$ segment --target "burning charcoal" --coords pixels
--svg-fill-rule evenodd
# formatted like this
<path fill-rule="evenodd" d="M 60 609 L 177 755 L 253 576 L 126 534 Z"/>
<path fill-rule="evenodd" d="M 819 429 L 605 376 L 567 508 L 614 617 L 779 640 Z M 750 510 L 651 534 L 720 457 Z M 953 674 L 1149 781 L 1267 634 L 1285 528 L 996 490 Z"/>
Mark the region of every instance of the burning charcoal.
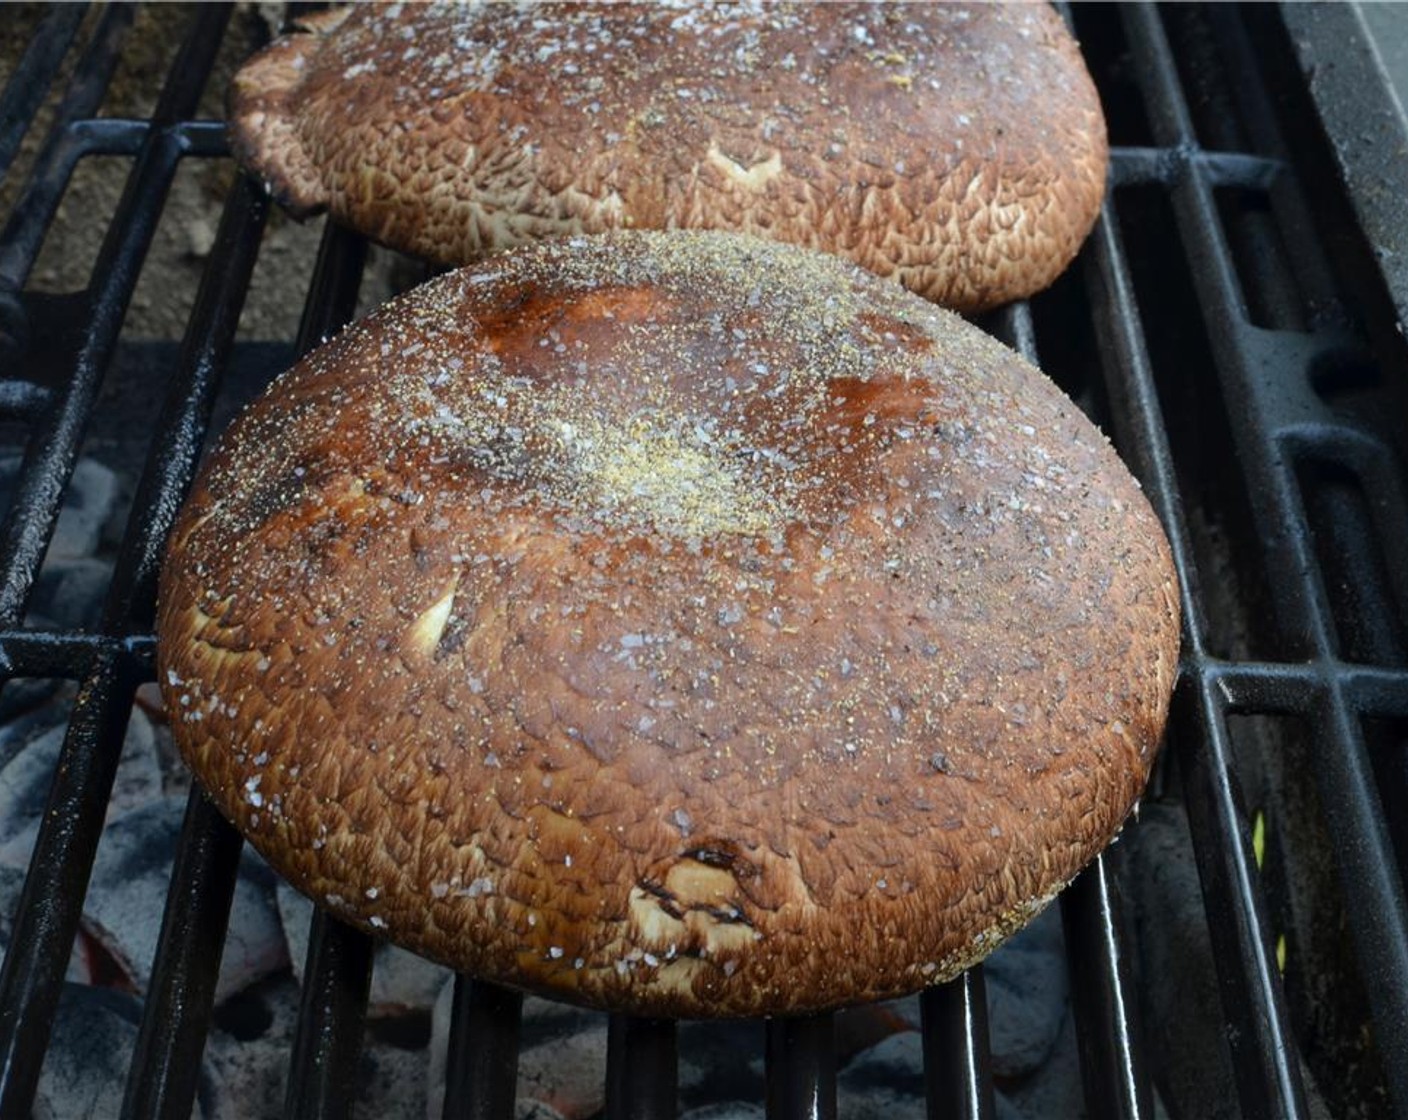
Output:
<path fill-rule="evenodd" d="M 91 558 L 58 558 L 47 560 L 36 584 L 31 601 L 30 622 L 34 623 L 36 615 L 43 617 L 51 628 L 64 630 L 93 628 L 99 621 L 112 572 L 111 563 Z"/>
<path fill-rule="evenodd" d="M 1004 945 L 983 964 L 989 1014 L 989 1032 L 993 1071 L 1000 1078 L 1020 1077 L 1039 1067 L 1052 1051 L 1067 1013 L 1069 994 L 1059 910 L 1052 906 Z M 921 1025 L 919 1002 L 916 997 L 884 1005 L 916 1031 Z"/>
<path fill-rule="evenodd" d="M 723 1100 L 762 1100 L 765 1092 L 763 1055 L 766 1050 L 762 1022 L 696 1021 L 679 1024 L 678 1033 L 679 1066 L 678 1071 L 679 1099 L 682 1110 L 700 1107 Z"/>
<path fill-rule="evenodd" d="M 123 813 L 140 808 L 161 797 L 163 792 L 161 767 L 158 760 L 155 729 L 146 715 L 134 707 L 130 717 L 123 744 L 123 754 L 109 802 L 108 819 L 112 820 Z"/>
<path fill-rule="evenodd" d="M 283 1114 L 289 1064 L 298 1023 L 300 992 L 290 973 L 286 971 L 258 983 L 217 1009 L 207 1045 L 207 1057 L 215 1073 L 210 1114 L 222 1120 L 262 1120 Z M 432 1115 L 438 1120 L 439 1112 L 427 1112 L 425 1098 L 427 1051 L 423 1044 L 414 1049 L 386 1044 L 374 1028 L 365 1033 L 353 1094 L 355 1116 L 383 1120 L 419 1120 Z"/>
<path fill-rule="evenodd" d="M 64 725 L 50 727 L 31 740 L 0 769 L 0 862 L 22 867 L 27 866 L 35 834 L 43 814 L 65 730 Z"/>
<path fill-rule="evenodd" d="M 178 844 L 186 804 L 179 798 L 164 798 L 112 821 L 103 832 L 84 909 L 83 927 L 120 966 L 138 991 L 146 991 L 169 885 L 173 855 Z M 245 854 L 237 881 L 216 993 L 216 1002 L 288 964 L 273 898 L 273 875 L 264 864 Z"/>
<path fill-rule="evenodd" d="M 993 1073 L 999 1077 L 1020 1077 L 1037 1069 L 1053 1051 L 1065 1017 L 1069 996 L 1060 913 L 1056 907 L 1051 907 L 988 960 L 985 969 Z"/>
<path fill-rule="evenodd" d="M 838 1115 L 859 1120 L 922 1120 L 926 1116 L 922 1039 L 915 1031 L 891 1036 L 865 1052 L 837 1075 Z"/>
<path fill-rule="evenodd" d="M 73 693 L 72 686 L 55 678 L 17 678 L 0 685 L 0 761 L 7 757 L 5 745 L 12 725 L 34 715 L 37 709 L 63 692 Z M 40 629 L 53 629 L 40 622 L 36 622 Z"/>
<path fill-rule="evenodd" d="M 434 1005 L 439 992 L 451 975 L 448 969 L 388 944 L 379 944 L 375 950 L 374 967 L 368 1001 L 368 1013 L 374 1017 L 429 1011 Z M 278 910 L 295 978 L 301 981 L 307 955 L 313 904 L 283 880 L 278 880 L 276 892 Z"/>
<path fill-rule="evenodd" d="M 74 469 L 48 551 L 48 559 L 87 557 L 97 553 L 104 528 L 113 512 L 118 494 L 118 480 L 114 472 L 94 459 L 79 459 Z M 13 482 L 19 471 L 22 456 L 16 454 L 0 455 L 0 509 L 8 504 Z"/>
<path fill-rule="evenodd" d="M 49 559 L 93 556 L 98 551 L 104 528 L 113 512 L 118 494 L 118 479 L 112 470 L 93 459 L 81 459 L 75 466 L 48 552 Z"/>
<path fill-rule="evenodd" d="M 0 862 L 26 866 L 38 826 L 44 812 L 66 729 L 66 710 L 55 704 L 53 713 L 46 716 L 47 726 L 40 720 L 33 725 L 34 735 L 18 745 L 10 758 L 0 744 L 0 825 Z M 109 822 L 138 806 L 145 805 L 161 795 L 162 785 L 152 726 L 142 713 L 134 711 L 125 737 L 107 816 Z"/>
<path fill-rule="evenodd" d="M 582 1120 L 601 1111 L 606 1103 L 604 1093 L 608 1028 L 604 1018 L 597 1024 L 579 1032 L 524 1049 L 520 1054 L 518 1088 L 519 1098 L 547 1104 L 566 1120 Z"/>
<path fill-rule="evenodd" d="M 996 1120 L 1048 1120 L 1053 1117 L 1081 1120 L 1089 1114 L 1085 1101 L 1081 1075 L 1074 1016 L 1068 1007 L 1051 1052 L 1035 1072 L 1023 1078 L 1005 1082 L 996 1092 Z M 1164 1117 L 1162 1110 L 1156 1110 L 1155 1116 Z"/>
<path fill-rule="evenodd" d="M 67 718 L 76 689 L 66 684 L 62 691 L 62 698 L 50 703 L 33 707 L 0 722 L 0 773 L 22 753 L 28 750 L 32 743 L 54 728 L 62 725 Z M 10 681 L 5 690 L 6 696 L 14 686 L 23 681 Z"/>
<path fill-rule="evenodd" d="M 138 1028 L 141 1006 L 135 998 L 117 991 L 67 984 L 60 999 L 52 1040 L 41 1073 L 32 1114 L 33 1120 L 71 1120 L 77 1116 L 89 1120 L 103 1120 L 119 1117 L 128 1067 Z M 199 1117 L 204 1115 L 197 1101 L 192 1115 Z"/>

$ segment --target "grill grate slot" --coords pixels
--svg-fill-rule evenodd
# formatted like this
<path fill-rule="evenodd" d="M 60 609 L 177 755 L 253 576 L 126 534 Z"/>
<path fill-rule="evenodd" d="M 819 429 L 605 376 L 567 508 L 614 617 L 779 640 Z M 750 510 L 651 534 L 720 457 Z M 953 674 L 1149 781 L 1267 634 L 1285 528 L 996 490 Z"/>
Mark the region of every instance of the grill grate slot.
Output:
<path fill-rule="evenodd" d="M 1110 198 L 1080 262 L 1052 291 L 991 316 L 982 325 L 1047 368 L 1111 435 L 1169 531 L 1185 610 L 1184 657 L 1166 751 L 1149 796 L 1187 813 L 1231 1081 L 1242 1115 L 1307 1117 L 1321 1101 L 1408 1113 L 1408 908 L 1405 904 L 1404 729 L 1408 724 L 1408 562 L 1394 546 L 1408 525 L 1408 484 L 1395 409 L 1408 393 L 1403 341 L 1362 309 L 1373 278 L 1345 273 L 1352 237 L 1329 227 L 1351 208 L 1339 199 L 1326 218 L 1306 170 L 1313 139 L 1288 133 L 1305 91 L 1283 88 L 1294 69 L 1278 16 L 1232 8 L 1078 8 L 1073 18 L 1108 108 L 1114 151 Z M 237 328 L 273 211 L 258 183 L 233 184 L 165 392 L 96 631 L 25 629 L 24 618 L 86 433 L 123 347 L 122 325 L 180 160 L 225 157 L 223 125 L 193 118 L 207 73 L 226 36 L 229 8 L 197 9 L 150 120 L 97 118 L 135 17 L 119 5 L 87 17 L 80 7 L 46 12 L 0 97 L 0 176 L 27 170 L 0 236 L 0 446 L 25 450 L 0 531 L 0 679 L 53 678 L 80 686 L 0 973 L 0 1116 L 31 1112 L 136 689 L 151 677 L 153 603 L 161 549 L 241 354 L 285 349 L 242 339 Z M 200 1096 L 200 1070 L 243 842 L 200 794 L 191 794 L 121 1111 L 124 1117 L 187 1116 Z M 1140 942 L 1126 927 L 1138 824 L 1062 896 L 1061 913 L 1086 1115 L 1145 1118 L 1179 1091 L 1154 1047 L 1152 988 L 1169 978 L 1142 974 Z M 1300 780 L 1331 848 L 1331 909 L 1347 931 L 1344 952 L 1368 1003 L 1365 1084 L 1305 1057 L 1304 978 L 1281 979 L 1276 936 L 1307 899 L 1284 866 L 1296 829 L 1273 832 L 1274 871 L 1259 871 L 1252 822 L 1280 781 Z M 374 943 L 320 912 L 314 919 L 283 1105 L 291 1115 L 355 1114 Z M 999 1114 L 983 968 L 920 998 L 926 1114 L 984 1120 Z M 451 1010 L 443 1116 L 511 1116 L 524 1030 L 522 996 L 460 976 Z M 780 1119 L 844 1115 L 840 1015 L 774 1021 L 758 1034 L 768 1116 Z M 46 297 L 25 288 L 79 160 L 101 156 L 129 169 L 85 291 Z M 603 1076 L 606 1117 L 675 1116 L 690 1025 L 611 1017 Z M 318 253 L 294 349 L 304 353 L 355 315 L 368 249 L 361 239 L 329 226 Z M 29 163 L 20 154 L 26 132 L 71 58 L 74 70 Z"/>

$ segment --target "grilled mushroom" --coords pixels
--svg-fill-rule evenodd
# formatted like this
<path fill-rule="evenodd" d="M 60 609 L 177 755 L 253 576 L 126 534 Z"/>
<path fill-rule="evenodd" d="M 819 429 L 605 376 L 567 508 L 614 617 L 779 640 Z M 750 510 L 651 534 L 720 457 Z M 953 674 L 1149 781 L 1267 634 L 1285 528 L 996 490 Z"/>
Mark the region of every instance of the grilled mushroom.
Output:
<path fill-rule="evenodd" d="M 1178 617 L 1167 543 L 1139 489 L 1093 426 L 1033 366 L 949 313 L 832 257 L 730 234 L 632 234 L 551 242 L 443 276 L 379 310 L 303 360 L 236 422 L 200 475 L 171 541 L 161 584 L 159 666 L 179 745 L 216 803 L 294 884 L 345 919 L 472 974 L 599 1006 L 678 1016 L 788 1013 L 895 995 L 954 976 L 1030 918 L 1115 834 L 1142 789 L 1161 733 L 1176 660 Z"/>
<path fill-rule="evenodd" d="M 1070 262 L 1094 222 L 1104 191 L 1108 149 L 1099 101 L 1073 39 L 1046 5 L 704 4 L 685 9 L 656 5 L 443 5 L 352 6 L 310 18 L 247 63 L 233 84 L 230 112 L 234 150 L 298 214 L 321 209 L 388 245 L 450 264 L 545 236 L 626 228 L 708 228 L 747 232 L 839 254 L 946 305 L 970 312 L 1030 294 L 1048 285 Z"/>

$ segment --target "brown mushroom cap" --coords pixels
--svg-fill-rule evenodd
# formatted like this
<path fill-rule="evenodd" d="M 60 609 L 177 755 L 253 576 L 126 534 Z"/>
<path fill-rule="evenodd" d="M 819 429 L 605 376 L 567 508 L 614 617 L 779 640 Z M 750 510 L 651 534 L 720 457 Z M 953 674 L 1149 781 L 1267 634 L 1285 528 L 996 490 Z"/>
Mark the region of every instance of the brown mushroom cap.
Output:
<path fill-rule="evenodd" d="M 546 236 L 627 228 L 708 228 L 746 232 L 842 255 L 937 302 L 971 312 L 1045 288 L 1069 264 L 1093 224 L 1103 195 L 1108 151 L 1099 99 L 1074 42 L 1055 13 L 1045 5 L 748 4 L 654 5 L 362 5 L 316 16 L 245 64 L 231 90 L 232 141 L 237 154 L 297 213 L 321 209 L 391 246 L 450 264 Z"/>
<path fill-rule="evenodd" d="M 171 540 L 161 583 L 159 667 L 178 742 L 207 791 L 278 870 L 341 917 L 470 973 L 600 1006 L 680 1016 L 782 1013 L 895 995 L 954 976 L 1028 919 L 1113 837 L 1143 787 L 1162 728 L 1176 660 L 1178 617 L 1167 543 L 1144 497 L 1099 433 L 1039 371 L 959 318 L 837 259 L 751 238 L 694 232 L 579 238 L 512 252 L 430 282 L 371 315 L 304 359 L 233 425 L 200 475 Z"/>

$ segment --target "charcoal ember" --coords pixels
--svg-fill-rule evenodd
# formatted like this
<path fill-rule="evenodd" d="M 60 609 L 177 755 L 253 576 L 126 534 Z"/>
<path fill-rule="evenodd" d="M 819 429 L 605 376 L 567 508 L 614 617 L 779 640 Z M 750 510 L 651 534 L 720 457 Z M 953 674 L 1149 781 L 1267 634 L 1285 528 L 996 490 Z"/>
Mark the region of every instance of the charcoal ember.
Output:
<path fill-rule="evenodd" d="M 98 626 L 112 573 L 112 565 L 104 560 L 88 557 L 46 559 L 31 596 L 29 622 L 33 626 L 43 625 L 56 630 L 92 630 Z"/>
<path fill-rule="evenodd" d="M 1073 1012 L 1069 1008 L 1059 1027 L 1053 1048 L 1039 1068 L 1020 1078 L 1000 1079 L 996 1095 L 996 1120 L 1049 1120 L 1054 1116 L 1066 1120 L 1083 1120 L 1088 1115 L 1081 1076 L 1077 1034 Z M 1159 1120 L 1166 1120 L 1165 1114 L 1156 1107 L 1154 1115 Z"/>
<path fill-rule="evenodd" d="M 764 1028 L 760 1022 L 694 1021 L 679 1024 L 677 1037 L 679 1102 L 682 1110 L 692 1110 L 723 1101 L 763 1100 L 765 1090 L 764 1054 L 765 1050 Z"/>
<path fill-rule="evenodd" d="M 44 812 L 66 732 L 66 707 L 52 704 L 53 711 L 31 724 L 30 733 L 23 742 L 0 746 L 0 863 L 26 866 Z M 152 725 L 145 715 L 135 710 L 127 726 L 106 819 L 108 823 L 162 795 L 162 777 Z"/>
<path fill-rule="evenodd" d="M 571 1034 L 527 1047 L 520 1052 L 518 1079 L 518 1098 L 547 1105 L 566 1120 L 583 1120 L 600 1112 L 605 1106 L 605 1081 L 608 1027 L 604 1017 L 599 1022 Z"/>
<path fill-rule="evenodd" d="M 98 552 L 105 529 L 115 510 L 119 494 L 118 478 L 110 468 L 91 458 L 80 458 L 76 464 L 64 497 L 47 555 L 48 560 L 94 556 Z M 11 453 L 0 455 L 0 508 L 7 507 L 22 463 L 22 455 Z"/>
<path fill-rule="evenodd" d="M 149 723 L 154 737 L 156 754 L 161 769 L 164 793 L 169 796 L 188 796 L 193 780 L 190 771 L 174 742 L 166 708 L 157 682 L 149 681 L 139 686 L 134 695 L 134 710 L 141 712 Z"/>
<path fill-rule="evenodd" d="M 210 1114 L 220 1120 L 257 1120 L 282 1115 L 290 1056 L 297 1023 L 299 989 L 286 971 L 247 988 L 215 1009 L 212 1027 L 206 1040 L 205 1053 L 213 1072 L 213 1090 Z"/>
<path fill-rule="evenodd" d="M 213 1093 L 208 1114 L 221 1120 L 264 1120 L 285 1114 L 285 1098 L 298 1025 L 300 990 L 288 969 L 241 992 L 216 1008 L 205 1052 L 212 1071 Z M 374 1028 L 365 1033 L 354 1084 L 333 1089 L 348 1092 L 355 1103 L 352 1115 L 380 1120 L 423 1120 L 427 1115 L 425 1093 L 428 1054 L 423 1036 L 415 1047 L 385 1043 Z"/>
<path fill-rule="evenodd" d="M 67 720 L 76 690 L 71 684 L 64 684 L 60 690 L 48 698 L 49 702 L 35 705 L 16 712 L 0 723 L 0 773 L 37 739 L 54 728 L 62 726 Z M 11 681 L 6 685 L 5 694 L 9 694 L 14 685 L 25 682 Z"/>
<path fill-rule="evenodd" d="M 82 629 L 94 627 L 99 621 L 112 570 L 110 561 L 98 558 L 106 532 L 118 506 L 119 482 L 114 472 L 94 459 L 79 459 L 66 491 L 44 562 L 28 602 L 28 621 L 39 629 Z M 18 454 L 0 455 L 0 508 L 6 507 L 23 459 Z"/>
<path fill-rule="evenodd" d="M 119 486 L 116 474 L 106 466 L 92 458 L 82 458 L 75 465 L 48 551 L 48 559 L 93 556 L 99 551 L 105 529 L 115 509 L 119 493 Z"/>
<path fill-rule="evenodd" d="M 49 677 L 15 678 L 0 684 L 0 766 L 7 756 L 5 742 L 9 735 L 11 726 L 34 716 L 37 710 L 59 699 L 61 694 L 67 693 L 70 697 L 74 690 L 72 685 L 58 679 Z M 56 629 L 39 621 L 36 626 L 41 629 Z"/>
<path fill-rule="evenodd" d="M 23 867 L 27 866 L 37 830 L 45 809 L 66 727 L 60 722 L 35 733 L 0 769 L 0 863 Z"/>
<path fill-rule="evenodd" d="M 171 872 L 185 811 L 185 802 L 178 798 L 160 798 L 109 823 L 103 832 L 84 909 L 81 928 L 110 955 L 137 992 L 144 992 L 149 984 Z M 241 860 L 215 994 L 216 1002 L 287 966 L 288 960 L 274 901 L 274 873 L 248 851 Z"/>
<path fill-rule="evenodd" d="M 918 1033 L 912 1031 L 890 1036 L 849 1063 L 837 1076 L 837 1115 L 858 1120 L 925 1120 L 926 1112 L 922 1039 Z"/>
<path fill-rule="evenodd" d="M 448 969 L 390 944 L 382 943 L 375 948 L 373 971 L 368 999 L 368 1014 L 373 1018 L 429 1012 L 451 974 Z M 307 957 L 313 904 L 280 878 L 276 890 L 277 905 L 288 954 L 296 978 L 301 980 Z"/>
<path fill-rule="evenodd" d="M 370 1029 L 360 1057 L 357 1078 L 357 1114 L 387 1120 L 397 1117 L 417 1119 L 425 1114 L 426 1070 L 428 1054 L 424 1048 L 412 1049 L 400 1045 L 374 1044 Z"/>
<path fill-rule="evenodd" d="M 127 1071 L 137 1034 L 141 1010 L 140 1002 L 126 993 L 66 983 L 60 998 L 51 1041 L 44 1062 L 31 1115 L 33 1120 L 106 1120 L 120 1116 Z M 209 1094 L 208 1075 L 203 1067 L 199 1095 L 191 1115 L 199 1118 L 207 1115 L 200 1101 Z"/>
<path fill-rule="evenodd" d="M 762 1100 L 765 1094 L 764 1027 L 759 1021 L 687 1021 L 678 1026 L 678 1078 L 680 1107 L 687 1111 L 723 1102 Z M 913 1031 L 906 1019 L 887 1003 L 840 1010 L 834 1017 L 834 1054 L 837 1067 L 841 1068 L 893 1035 Z"/>
<path fill-rule="evenodd" d="M 108 819 L 112 820 L 125 813 L 140 808 L 161 797 L 163 793 L 163 776 L 157 749 L 156 730 L 148 717 L 141 710 L 134 707 L 130 715 L 123 743 L 123 756 L 118 768 L 109 802 Z"/>

